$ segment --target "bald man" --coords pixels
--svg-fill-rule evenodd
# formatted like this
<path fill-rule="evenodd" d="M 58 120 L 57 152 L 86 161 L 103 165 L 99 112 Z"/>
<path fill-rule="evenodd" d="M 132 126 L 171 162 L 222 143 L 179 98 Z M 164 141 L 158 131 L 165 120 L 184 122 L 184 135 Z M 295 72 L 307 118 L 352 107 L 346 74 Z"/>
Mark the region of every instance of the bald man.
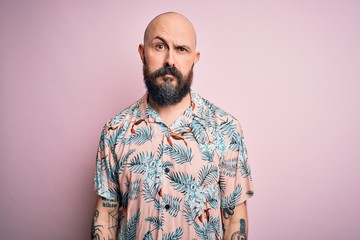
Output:
<path fill-rule="evenodd" d="M 196 32 L 190 21 L 179 13 L 168 12 L 155 17 L 148 25 L 145 31 L 143 44 L 139 45 L 138 50 L 143 66 L 144 80 L 147 90 L 143 97 L 107 122 L 102 131 L 96 161 L 95 190 L 99 196 L 92 225 L 92 239 L 247 239 L 248 229 L 248 220 L 246 202 L 253 194 L 252 180 L 242 130 L 238 120 L 200 96 L 191 88 L 194 65 L 200 60 L 200 54 L 196 49 Z"/>

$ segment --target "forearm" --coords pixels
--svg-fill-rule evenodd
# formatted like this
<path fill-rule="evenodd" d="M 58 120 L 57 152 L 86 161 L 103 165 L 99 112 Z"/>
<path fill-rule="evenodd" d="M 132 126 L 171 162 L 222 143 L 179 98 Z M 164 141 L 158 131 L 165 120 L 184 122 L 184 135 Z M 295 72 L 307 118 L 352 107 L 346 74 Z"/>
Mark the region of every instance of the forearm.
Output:
<path fill-rule="evenodd" d="M 248 239 L 248 216 L 247 211 L 246 202 L 243 203 L 238 205 L 233 210 L 227 209 L 223 209 L 222 219 L 224 227 L 224 240 L 231 240 L 235 239 L 246 240 Z"/>
<path fill-rule="evenodd" d="M 119 217 L 118 213 L 118 209 L 119 205 L 118 202 L 106 200 L 99 197 L 95 211 L 95 214 L 92 222 L 91 231 L 91 240 L 117 240 L 118 217 Z"/>

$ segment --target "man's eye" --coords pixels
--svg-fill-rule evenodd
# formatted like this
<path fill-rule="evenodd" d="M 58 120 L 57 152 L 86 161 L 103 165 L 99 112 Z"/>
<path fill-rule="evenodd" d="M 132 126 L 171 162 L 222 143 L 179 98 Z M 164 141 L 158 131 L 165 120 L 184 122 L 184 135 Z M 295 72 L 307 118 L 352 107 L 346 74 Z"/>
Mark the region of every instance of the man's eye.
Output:
<path fill-rule="evenodd" d="M 187 51 L 187 49 L 183 47 L 179 47 L 179 51 L 183 52 Z"/>
<path fill-rule="evenodd" d="M 155 48 L 161 50 L 165 48 L 164 45 L 160 44 L 159 44 L 155 46 Z"/>

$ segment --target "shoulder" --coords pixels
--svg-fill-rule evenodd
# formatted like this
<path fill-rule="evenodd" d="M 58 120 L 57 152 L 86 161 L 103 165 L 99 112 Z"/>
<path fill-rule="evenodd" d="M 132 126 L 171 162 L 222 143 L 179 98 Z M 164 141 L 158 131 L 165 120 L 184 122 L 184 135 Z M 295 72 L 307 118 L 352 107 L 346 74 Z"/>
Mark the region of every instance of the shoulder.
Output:
<path fill-rule="evenodd" d="M 241 132 L 242 132 L 241 127 L 241 125 L 238 119 L 231 114 L 226 111 L 222 108 L 216 105 L 210 101 L 196 94 L 196 100 L 199 105 L 200 105 L 202 117 L 208 121 L 208 122 L 213 124 L 213 128 L 214 127 L 218 128 L 224 131 L 221 131 L 227 135 L 226 133 L 230 133 L 225 129 L 228 128 L 232 128 L 233 130 L 237 130 Z"/>
<path fill-rule="evenodd" d="M 131 121 L 135 118 L 141 118 L 143 114 L 145 114 L 143 109 L 141 108 L 143 104 L 143 98 L 141 98 L 126 108 L 122 110 L 117 114 L 112 117 L 107 121 L 106 122 L 103 128 L 103 131 L 107 134 L 111 134 L 115 132 L 124 131 L 127 129 Z"/>

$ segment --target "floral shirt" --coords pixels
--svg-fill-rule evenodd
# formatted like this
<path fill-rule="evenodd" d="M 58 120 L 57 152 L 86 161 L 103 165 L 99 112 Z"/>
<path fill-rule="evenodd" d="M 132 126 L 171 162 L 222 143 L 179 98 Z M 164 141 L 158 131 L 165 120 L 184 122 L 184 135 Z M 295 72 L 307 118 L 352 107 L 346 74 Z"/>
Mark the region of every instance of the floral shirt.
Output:
<path fill-rule="evenodd" d="M 158 114 L 147 102 L 147 94 L 106 123 L 102 131 L 96 161 L 95 190 L 101 196 L 109 200 L 120 201 L 118 238 L 124 239 L 223 239 L 223 232 L 221 215 L 233 210 L 235 206 L 243 202 L 253 194 L 252 179 L 247 157 L 247 152 L 243 140 L 243 135 L 239 122 L 233 117 L 203 98 L 191 90 L 191 104 L 175 122 L 169 127 L 164 124 Z"/>

